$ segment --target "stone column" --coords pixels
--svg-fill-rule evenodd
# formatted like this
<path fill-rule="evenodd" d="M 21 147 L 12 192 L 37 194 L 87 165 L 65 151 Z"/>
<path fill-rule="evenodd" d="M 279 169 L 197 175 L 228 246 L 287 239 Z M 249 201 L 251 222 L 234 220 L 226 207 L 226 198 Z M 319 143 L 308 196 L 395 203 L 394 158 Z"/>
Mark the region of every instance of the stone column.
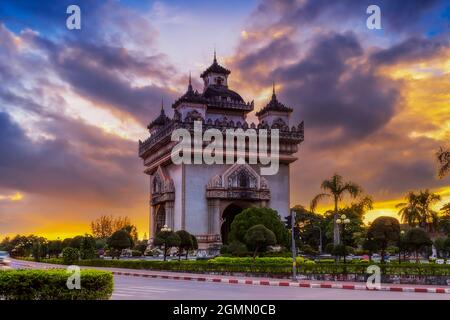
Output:
<path fill-rule="evenodd" d="M 208 199 L 208 228 L 207 233 L 210 235 L 220 234 L 220 200 L 218 199 Z"/>
<path fill-rule="evenodd" d="M 149 239 L 151 243 L 153 243 L 153 239 L 155 235 L 156 232 L 155 227 L 155 211 L 156 213 L 154 206 L 150 205 L 149 208 Z"/>
<path fill-rule="evenodd" d="M 174 202 L 172 201 L 169 201 L 165 202 L 166 221 L 167 226 L 173 230 L 174 232 Z"/>
<path fill-rule="evenodd" d="M 214 199 L 214 207 L 213 222 L 214 220 L 213 230 L 212 234 L 219 235 L 220 235 L 221 221 L 221 220 L 220 199 Z"/>

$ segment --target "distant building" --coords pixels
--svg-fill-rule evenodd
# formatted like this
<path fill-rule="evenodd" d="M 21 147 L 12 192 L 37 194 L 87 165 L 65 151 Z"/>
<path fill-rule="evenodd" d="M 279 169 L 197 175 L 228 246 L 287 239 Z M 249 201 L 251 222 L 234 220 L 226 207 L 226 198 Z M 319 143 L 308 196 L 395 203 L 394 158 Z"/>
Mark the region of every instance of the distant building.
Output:
<path fill-rule="evenodd" d="M 227 243 L 230 226 L 236 214 L 249 207 L 269 207 L 275 209 L 283 217 L 289 214 L 290 192 L 289 165 L 298 159 L 292 154 L 298 152 L 298 146 L 304 139 L 303 122 L 290 127 L 290 116 L 293 110 L 279 102 L 274 91 L 270 102 L 256 114 L 259 124 L 246 123 L 246 115 L 254 110 L 254 102 L 245 102 L 239 94 L 228 87 L 228 77 L 231 71 L 219 65 L 215 56 L 213 62 L 201 75 L 204 85 L 201 93 L 193 89 L 190 79 L 186 93 L 173 103 L 174 115 L 172 119 L 167 116 L 162 105 L 160 115 L 148 125 L 150 136 L 146 141 L 139 141 L 139 155 L 143 160 L 146 173 L 149 177 L 150 192 L 149 196 L 150 212 L 150 226 L 149 235 L 150 241 L 165 224 L 173 230 L 183 229 L 197 236 L 200 248 Z M 203 122 L 203 130 L 214 128 L 224 131 L 229 128 L 255 129 L 257 132 L 262 129 L 267 129 L 270 140 L 271 129 L 279 129 L 280 151 L 280 165 L 278 174 L 263 176 L 259 174 L 260 164 L 188 164 L 177 165 L 172 162 L 171 152 L 176 142 L 171 141 L 171 133 L 178 128 L 184 128 L 192 131 L 195 119 Z"/>

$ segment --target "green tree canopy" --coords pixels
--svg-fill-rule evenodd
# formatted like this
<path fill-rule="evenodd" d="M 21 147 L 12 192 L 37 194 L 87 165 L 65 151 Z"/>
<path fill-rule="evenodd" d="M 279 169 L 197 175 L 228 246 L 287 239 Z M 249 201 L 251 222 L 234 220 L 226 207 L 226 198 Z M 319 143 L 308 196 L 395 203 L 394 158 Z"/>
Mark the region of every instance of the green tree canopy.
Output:
<path fill-rule="evenodd" d="M 179 245 L 181 241 L 180 237 L 175 232 L 171 231 L 161 231 L 156 234 L 156 235 L 153 242 L 154 245 L 159 246 L 163 249 L 164 257 L 164 261 L 166 261 L 167 253 L 170 248 L 179 246 Z"/>
<path fill-rule="evenodd" d="M 48 242 L 48 253 L 50 256 L 54 256 L 56 257 L 62 252 L 63 246 L 62 241 L 60 240 L 52 240 Z"/>
<path fill-rule="evenodd" d="M 92 259 L 96 257 L 97 256 L 96 251 L 96 242 L 94 238 L 90 235 L 86 234 L 83 238 L 81 242 L 80 249 L 80 253 L 81 259 Z"/>
<path fill-rule="evenodd" d="M 260 224 L 264 226 L 275 234 L 276 238 L 276 243 L 285 246 L 287 246 L 289 242 L 289 235 L 276 210 L 268 208 L 248 208 L 236 215 L 232 223 L 229 238 L 232 241 L 236 240 L 245 243 L 245 234 L 253 226 Z"/>
<path fill-rule="evenodd" d="M 373 239 L 370 238 L 366 238 L 363 243 L 362 246 L 364 250 L 368 251 L 370 259 L 371 259 L 371 256 L 379 250 L 379 246 L 378 242 Z"/>
<path fill-rule="evenodd" d="M 336 222 L 338 215 L 338 207 L 339 203 L 347 192 L 352 198 L 358 197 L 362 192 L 362 188 L 358 185 L 352 182 L 344 182 L 343 177 L 337 174 L 335 174 L 329 179 L 323 181 L 321 185 L 321 189 L 325 192 L 319 194 L 315 196 L 311 202 L 310 206 L 312 211 L 314 211 L 321 200 L 325 198 L 332 198 L 334 202 L 333 230 L 333 240 L 335 245 L 340 244 L 340 238 L 339 227 Z"/>
<path fill-rule="evenodd" d="M 367 238 L 373 240 L 377 242 L 381 251 L 382 261 L 384 263 L 384 254 L 386 249 L 391 242 L 398 242 L 400 235 L 400 225 L 398 220 L 392 217 L 382 216 L 375 219 L 370 226 L 367 234 Z"/>
<path fill-rule="evenodd" d="M 188 256 L 188 252 L 193 246 L 193 241 L 192 237 L 190 233 L 184 230 L 179 230 L 175 232 L 178 236 L 180 239 L 180 241 L 178 245 L 178 249 L 179 261 L 181 258 L 181 254 L 182 256 L 183 251 L 186 251 L 186 260 Z"/>
<path fill-rule="evenodd" d="M 438 174 L 440 178 L 442 178 L 447 175 L 450 171 L 450 150 L 441 147 L 436 154 L 437 158 L 439 162 L 440 166 Z"/>
<path fill-rule="evenodd" d="M 413 228 L 408 231 L 405 236 L 405 240 L 406 244 L 410 250 L 415 252 L 416 254 L 416 259 L 418 262 L 419 256 L 419 252 L 423 250 L 428 246 L 432 246 L 432 242 L 428 234 L 424 229 L 420 228 Z"/>
<path fill-rule="evenodd" d="M 69 246 L 73 248 L 81 249 L 81 245 L 84 238 L 84 236 L 80 235 L 79 236 L 75 236 L 75 237 L 71 239 Z"/>
<path fill-rule="evenodd" d="M 437 194 L 433 193 L 428 190 L 423 191 L 421 190 L 417 193 L 413 192 L 409 192 L 406 197 L 406 202 L 397 204 L 396 207 L 400 209 L 399 213 L 403 222 L 413 227 L 418 225 L 424 228 L 429 226 L 430 230 L 435 229 L 438 225 L 438 213 L 431 208 L 432 204 L 440 200 L 442 198 Z"/>
<path fill-rule="evenodd" d="M 244 237 L 245 242 L 248 248 L 253 251 L 253 258 L 255 258 L 258 252 L 266 251 L 267 247 L 268 246 L 276 244 L 276 237 L 274 233 L 263 225 L 259 224 L 249 228 Z"/>
<path fill-rule="evenodd" d="M 129 233 L 124 230 L 118 230 L 112 234 L 110 238 L 108 238 L 107 242 L 108 246 L 114 250 L 118 250 L 117 257 L 121 256 L 120 255 L 120 251 L 124 249 L 131 248 L 133 244 L 132 240 L 129 234 Z"/>

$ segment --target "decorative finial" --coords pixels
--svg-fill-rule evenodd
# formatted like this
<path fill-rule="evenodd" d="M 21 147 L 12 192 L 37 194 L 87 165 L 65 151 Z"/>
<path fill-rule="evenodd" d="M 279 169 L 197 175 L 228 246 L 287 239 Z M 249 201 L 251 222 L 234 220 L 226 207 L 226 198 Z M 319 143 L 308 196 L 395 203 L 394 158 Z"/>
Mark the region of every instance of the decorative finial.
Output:
<path fill-rule="evenodd" d="M 217 63 L 216 53 L 216 49 L 214 46 L 214 63 Z"/>
<path fill-rule="evenodd" d="M 188 92 L 192 92 L 193 91 L 191 77 L 191 71 L 189 71 L 189 77 L 188 88 Z"/>
<path fill-rule="evenodd" d="M 161 114 L 164 114 L 164 105 L 163 96 L 161 99 Z"/>
<path fill-rule="evenodd" d="M 275 85 L 275 81 L 273 81 L 273 89 L 272 100 L 276 100 Z"/>

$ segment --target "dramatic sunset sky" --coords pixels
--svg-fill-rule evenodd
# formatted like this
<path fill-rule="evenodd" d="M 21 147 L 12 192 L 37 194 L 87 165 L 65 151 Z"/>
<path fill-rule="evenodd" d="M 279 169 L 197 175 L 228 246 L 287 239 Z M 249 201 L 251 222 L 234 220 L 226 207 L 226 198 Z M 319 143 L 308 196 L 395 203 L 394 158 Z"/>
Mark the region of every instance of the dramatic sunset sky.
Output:
<path fill-rule="evenodd" d="M 71 236 L 89 231 L 89 222 L 102 214 L 127 215 L 137 225 L 141 237 L 148 228 L 148 182 L 137 154 L 137 140 L 147 138 L 146 125 L 159 111 L 162 96 L 171 115 L 171 103 L 186 90 L 188 75 L 192 71 L 195 89 L 201 90 L 199 75 L 212 61 L 213 49 L 217 49 L 219 62 L 231 70 L 230 85 L 247 100 L 255 100 L 256 110 L 268 102 L 272 83 L 275 79 L 279 100 L 294 108 L 293 122 L 305 120 L 305 141 L 291 170 L 291 205 L 308 203 L 319 190 L 320 182 L 336 172 L 361 185 L 375 199 L 375 209 L 366 216 L 369 220 L 381 214 L 395 215 L 394 207 L 408 191 L 428 188 L 442 195 L 442 203 L 450 201 L 450 177 L 438 180 L 435 151 L 450 142 L 450 1 L 341 0 L 257 1 L 149 1 L 125 0 L 95 1 L 63 0 L 59 1 L 1 0 L 0 5 L 0 238 L 18 233 L 36 233 L 52 238 Z M 82 30 L 66 29 L 66 9 L 70 3 L 81 6 Z M 381 6 L 382 30 L 368 30 L 366 9 L 371 3 Z"/>

